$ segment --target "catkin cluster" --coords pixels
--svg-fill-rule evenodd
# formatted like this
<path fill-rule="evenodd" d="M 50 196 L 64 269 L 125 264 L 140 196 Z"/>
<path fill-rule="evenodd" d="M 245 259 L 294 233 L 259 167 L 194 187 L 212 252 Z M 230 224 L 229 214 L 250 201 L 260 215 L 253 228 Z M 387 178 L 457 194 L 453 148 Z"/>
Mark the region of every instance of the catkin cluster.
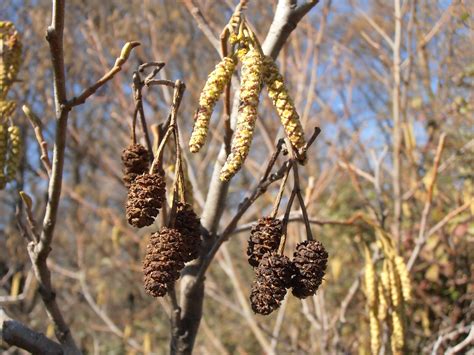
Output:
<path fill-rule="evenodd" d="M 198 108 L 195 115 L 194 127 L 189 144 L 190 152 L 197 152 L 204 144 L 208 130 L 210 118 L 215 105 L 225 87 L 229 83 L 237 61 L 241 61 L 242 65 L 240 92 L 240 103 L 229 155 L 220 172 L 220 181 L 229 181 L 241 168 L 249 153 L 256 124 L 260 93 L 264 83 L 268 88 L 268 93 L 276 109 L 292 148 L 296 152 L 300 162 L 305 160 L 304 148 L 306 144 L 303 129 L 296 109 L 277 66 L 271 57 L 263 55 L 258 41 L 243 19 L 240 13 L 234 14 L 226 27 L 230 32 L 229 41 L 233 48 L 232 58 L 226 57 L 219 63 L 209 77 L 200 96 Z"/>
<path fill-rule="evenodd" d="M 379 236 L 384 254 L 384 258 L 381 270 L 378 274 L 368 249 L 365 250 L 365 284 L 369 321 L 371 350 L 372 354 L 378 354 L 381 344 L 381 334 L 380 330 L 383 323 L 388 323 L 390 331 L 390 342 L 393 355 L 403 353 L 405 344 L 404 324 L 405 322 L 405 305 L 411 301 L 411 284 L 408 269 L 402 257 L 398 255 L 388 236 L 381 234 Z"/>
<path fill-rule="evenodd" d="M 250 299 L 252 308 L 255 313 L 267 315 L 279 307 L 286 294 L 288 288 L 292 288 L 292 294 L 299 299 L 314 295 L 322 282 L 326 270 L 328 254 L 321 243 L 315 240 L 301 242 L 296 247 L 292 260 L 278 253 L 282 232 L 282 222 L 278 219 L 271 217 L 265 217 L 259 219 L 251 230 L 247 252 L 249 264 L 255 268 L 255 279 L 252 285 Z"/>

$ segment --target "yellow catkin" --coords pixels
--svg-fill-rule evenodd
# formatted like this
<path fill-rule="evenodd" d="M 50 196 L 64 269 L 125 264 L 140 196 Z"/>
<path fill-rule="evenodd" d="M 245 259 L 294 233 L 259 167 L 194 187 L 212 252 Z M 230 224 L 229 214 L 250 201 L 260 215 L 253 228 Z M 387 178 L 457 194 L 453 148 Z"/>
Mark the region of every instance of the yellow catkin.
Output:
<path fill-rule="evenodd" d="M 388 302 L 391 302 L 390 285 L 390 278 L 388 265 L 389 261 L 388 259 L 384 259 L 382 270 L 380 274 L 380 277 L 381 285 L 384 291 L 384 295 L 385 295 Z"/>
<path fill-rule="evenodd" d="M 378 318 L 380 321 L 384 321 L 387 317 L 388 313 L 388 301 L 386 293 L 382 284 L 382 282 L 378 282 L 378 297 L 379 295 L 378 302 L 378 310 L 377 314 Z"/>
<path fill-rule="evenodd" d="M 20 162 L 21 146 L 21 141 L 20 128 L 17 126 L 10 126 L 8 129 L 9 146 L 8 157 L 6 164 L 6 173 L 7 181 L 12 181 L 15 177 Z"/>
<path fill-rule="evenodd" d="M 403 299 L 406 303 L 411 301 L 411 284 L 408 270 L 406 265 L 402 257 L 397 255 L 394 259 L 395 269 L 395 270 L 398 275 L 400 280 L 401 288 Z"/>
<path fill-rule="evenodd" d="M 4 101 L 0 100 L 0 121 L 3 120 L 4 120 L 8 117 L 10 117 L 16 108 L 16 104 L 15 102 L 10 100 L 6 100 Z"/>
<path fill-rule="evenodd" d="M 8 142 L 8 134 L 6 125 L 0 123 L 0 190 L 4 188 L 6 184 L 6 177 L 4 173 L 6 165 L 7 148 Z"/>
<path fill-rule="evenodd" d="M 392 312 L 392 332 L 391 341 L 392 353 L 395 354 L 401 354 L 403 353 L 404 341 L 404 331 L 402 319 L 401 315 L 397 312 Z"/>
<path fill-rule="evenodd" d="M 374 265 L 372 261 L 370 253 L 367 247 L 365 247 L 365 284 L 368 304 L 370 308 L 374 308 L 377 304 L 377 283 L 375 269 Z"/>
<path fill-rule="evenodd" d="M 206 139 L 209 126 L 210 119 L 215 106 L 220 96 L 223 92 L 225 87 L 230 81 L 236 65 L 235 60 L 229 57 L 225 57 L 221 62 L 217 64 L 215 68 L 209 75 L 199 99 L 199 105 L 194 118 L 194 126 L 189 145 L 190 151 L 194 153 L 199 151 L 204 144 Z"/>
<path fill-rule="evenodd" d="M 257 110 L 262 82 L 262 58 L 259 52 L 252 48 L 244 57 L 242 63 L 241 87 L 240 94 L 240 104 L 236 127 L 231 146 L 231 151 L 220 173 L 220 179 L 223 181 L 228 181 L 239 171 L 249 152 L 257 117 Z"/>
<path fill-rule="evenodd" d="M 5 98 L 9 88 L 15 80 L 21 64 L 21 52 L 22 50 L 19 35 L 14 26 L 13 23 L 6 21 L 0 21 L 0 41 L 2 44 L 2 57 L 0 61 L 0 98 Z"/>
<path fill-rule="evenodd" d="M 294 148 L 299 149 L 303 148 L 306 144 L 304 136 L 304 132 L 297 112 L 292 99 L 289 94 L 284 82 L 282 75 L 280 73 L 276 64 L 271 57 L 265 55 L 264 62 L 264 82 L 267 87 L 269 96 L 275 106 L 287 136 Z"/>
<path fill-rule="evenodd" d="M 389 281 L 389 283 L 391 300 L 393 308 L 397 308 L 401 306 L 403 300 L 401 292 L 401 288 L 399 279 L 397 273 L 396 274 L 394 263 L 392 259 L 387 260 L 388 263 Z"/>
<path fill-rule="evenodd" d="M 369 309 L 369 319 L 370 339 L 371 353 L 375 355 L 377 355 L 379 351 L 381 345 L 380 336 L 380 327 L 379 323 L 375 309 Z"/>

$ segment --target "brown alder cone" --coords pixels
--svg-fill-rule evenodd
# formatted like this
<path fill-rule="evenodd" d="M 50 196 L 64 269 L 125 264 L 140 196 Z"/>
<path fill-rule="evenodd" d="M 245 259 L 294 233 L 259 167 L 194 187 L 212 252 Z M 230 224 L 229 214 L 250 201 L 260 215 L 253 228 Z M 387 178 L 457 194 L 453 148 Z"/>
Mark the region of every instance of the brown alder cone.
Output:
<path fill-rule="evenodd" d="M 183 240 L 182 243 L 183 244 L 180 250 L 181 256 L 184 262 L 188 262 L 198 257 L 201 244 L 201 234 L 200 230 L 201 226 L 199 218 L 194 211 L 190 204 L 178 202 L 174 228 L 179 231 L 182 235 Z"/>
<path fill-rule="evenodd" d="M 165 178 L 163 174 L 159 173 L 155 173 L 151 174 L 147 174 L 139 175 L 132 184 L 128 192 L 128 197 L 126 205 L 126 211 L 128 223 L 133 226 L 139 228 L 150 225 L 154 222 L 155 217 L 157 216 L 162 205 L 166 199 Z"/>
<path fill-rule="evenodd" d="M 307 240 L 298 244 L 294 253 L 293 262 L 297 271 L 292 283 L 293 288 L 292 292 L 294 296 L 302 299 L 314 295 L 321 284 L 324 276 L 327 265 L 328 254 L 323 245 L 319 241 L 313 240 L 311 241 Z"/>
<path fill-rule="evenodd" d="M 149 152 L 143 145 L 139 144 L 132 144 L 123 150 L 121 158 L 123 166 L 123 181 L 125 185 L 128 189 L 137 176 L 143 174 L 147 172 L 149 168 Z"/>
<path fill-rule="evenodd" d="M 248 261 L 251 266 L 257 267 L 264 254 L 268 252 L 275 252 L 279 246 L 282 233 L 282 222 L 278 219 L 270 217 L 263 217 L 258 220 L 256 225 L 253 226 L 250 233 L 247 250 Z"/>
<path fill-rule="evenodd" d="M 255 313 L 265 315 L 269 314 L 279 307 L 286 294 L 286 289 L 291 286 L 291 279 L 295 272 L 293 264 L 286 256 L 276 254 L 266 253 L 263 257 L 259 265 L 256 269 L 256 277 L 252 285 L 250 299 L 252 308 Z"/>
<path fill-rule="evenodd" d="M 177 230 L 172 228 L 163 227 L 160 231 L 152 234 L 149 243 L 146 248 L 146 255 L 143 263 L 144 283 L 145 292 L 154 297 L 162 297 L 167 293 L 169 284 L 177 280 L 180 276 L 180 272 L 184 267 L 184 262 L 181 258 L 181 252 L 183 237 L 181 233 Z"/>

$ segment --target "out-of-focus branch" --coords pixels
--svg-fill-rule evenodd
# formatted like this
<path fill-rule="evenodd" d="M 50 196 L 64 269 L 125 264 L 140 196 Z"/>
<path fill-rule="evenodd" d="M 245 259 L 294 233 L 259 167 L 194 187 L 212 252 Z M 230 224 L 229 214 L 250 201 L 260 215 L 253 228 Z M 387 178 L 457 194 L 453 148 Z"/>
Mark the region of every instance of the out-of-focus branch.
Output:
<path fill-rule="evenodd" d="M 120 56 L 116 60 L 114 65 L 106 74 L 90 87 L 86 89 L 77 97 L 72 98 L 71 100 L 67 102 L 67 106 L 71 108 L 83 104 L 91 96 L 101 87 L 114 77 L 117 73 L 121 71 L 123 65 L 127 60 L 130 54 L 132 49 L 140 45 L 139 42 L 134 41 L 132 42 L 127 42 L 123 47 Z"/>
<path fill-rule="evenodd" d="M 220 41 L 218 39 L 218 35 L 214 33 L 209 24 L 198 5 L 192 0 L 183 0 L 183 3 L 186 8 L 193 17 L 197 24 L 200 29 L 214 48 L 220 53 L 221 49 Z"/>
<path fill-rule="evenodd" d="M 393 55 L 392 72 L 393 79 L 392 94 L 392 109 L 393 131 L 393 152 L 392 156 L 393 162 L 393 189 L 394 211 L 394 222 L 393 227 L 394 235 L 399 247 L 401 234 L 402 206 L 402 195 L 401 172 L 401 154 L 402 144 L 401 131 L 402 127 L 401 102 L 401 75 L 400 71 L 401 59 L 402 21 L 401 14 L 401 5 L 400 0 L 394 0 L 394 26 L 395 24 L 394 38 L 392 44 Z"/>
<path fill-rule="evenodd" d="M 0 311 L 0 340 L 10 346 L 15 346 L 28 351 L 34 354 L 64 354 L 61 345 L 48 338 L 44 334 L 34 331 L 23 324 L 15 320 L 9 318 L 1 308 Z"/>
<path fill-rule="evenodd" d="M 432 172 L 430 177 L 431 181 L 428 187 L 427 197 L 422 214 L 420 225 L 419 234 L 412 254 L 407 264 L 408 270 L 411 270 L 422 248 L 426 242 L 427 238 L 425 232 L 428 218 L 431 208 L 434 189 L 438 173 L 439 165 L 444 146 L 446 135 L 444 132 L 440 137 L 436 153 Z"/>

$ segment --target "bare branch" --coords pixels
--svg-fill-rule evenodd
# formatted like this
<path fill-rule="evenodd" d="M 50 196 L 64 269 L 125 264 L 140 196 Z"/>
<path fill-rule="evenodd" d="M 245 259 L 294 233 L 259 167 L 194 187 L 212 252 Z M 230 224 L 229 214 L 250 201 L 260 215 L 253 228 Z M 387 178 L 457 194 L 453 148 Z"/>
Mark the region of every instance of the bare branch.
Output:
<path fill-rule="evenodd" d="M 46 337 L 44 334 L 34 331 L 21 323 L 8 317 L 2 309 L 0 309 L 0 339 L 7 344 L 13 346 L 26 350 L 34 354 L 63 354 L 63 350 L 59 344 Z"/>
<path fill-rule="evenodd" d="M 127 60 L 132 49 L 140 45 L 140 43 L 135 41 L 127 42 L 122 49 L 121 54 L 117 59 L 113 67 L 101 78 L 94 84 L 85 90 L 77 97 L 72 98 L 66 105 L 70 108 L 77 106 L 82 104 L 100 88 L 113 78 L 117 73 L 121 71 L 123 65 Z"/>
<path fill-rule="evenodd" d="M 431 173 L 430 180 L 427 197 L 422 214 L 420 225 L 419 233 L 414 250 L 407 264 L 408 270 L 411 270 L 421 250 L 426 242 L 427 238 L 425 233 L 427 221 L 431 207 L 433 195 L 434 188 L 436 181 L 442 152 L 443 152 L 446 135 L 447 134 L 443 133 L 440 138 L 437 149 L 434 162 L 433 169 Z"/>

